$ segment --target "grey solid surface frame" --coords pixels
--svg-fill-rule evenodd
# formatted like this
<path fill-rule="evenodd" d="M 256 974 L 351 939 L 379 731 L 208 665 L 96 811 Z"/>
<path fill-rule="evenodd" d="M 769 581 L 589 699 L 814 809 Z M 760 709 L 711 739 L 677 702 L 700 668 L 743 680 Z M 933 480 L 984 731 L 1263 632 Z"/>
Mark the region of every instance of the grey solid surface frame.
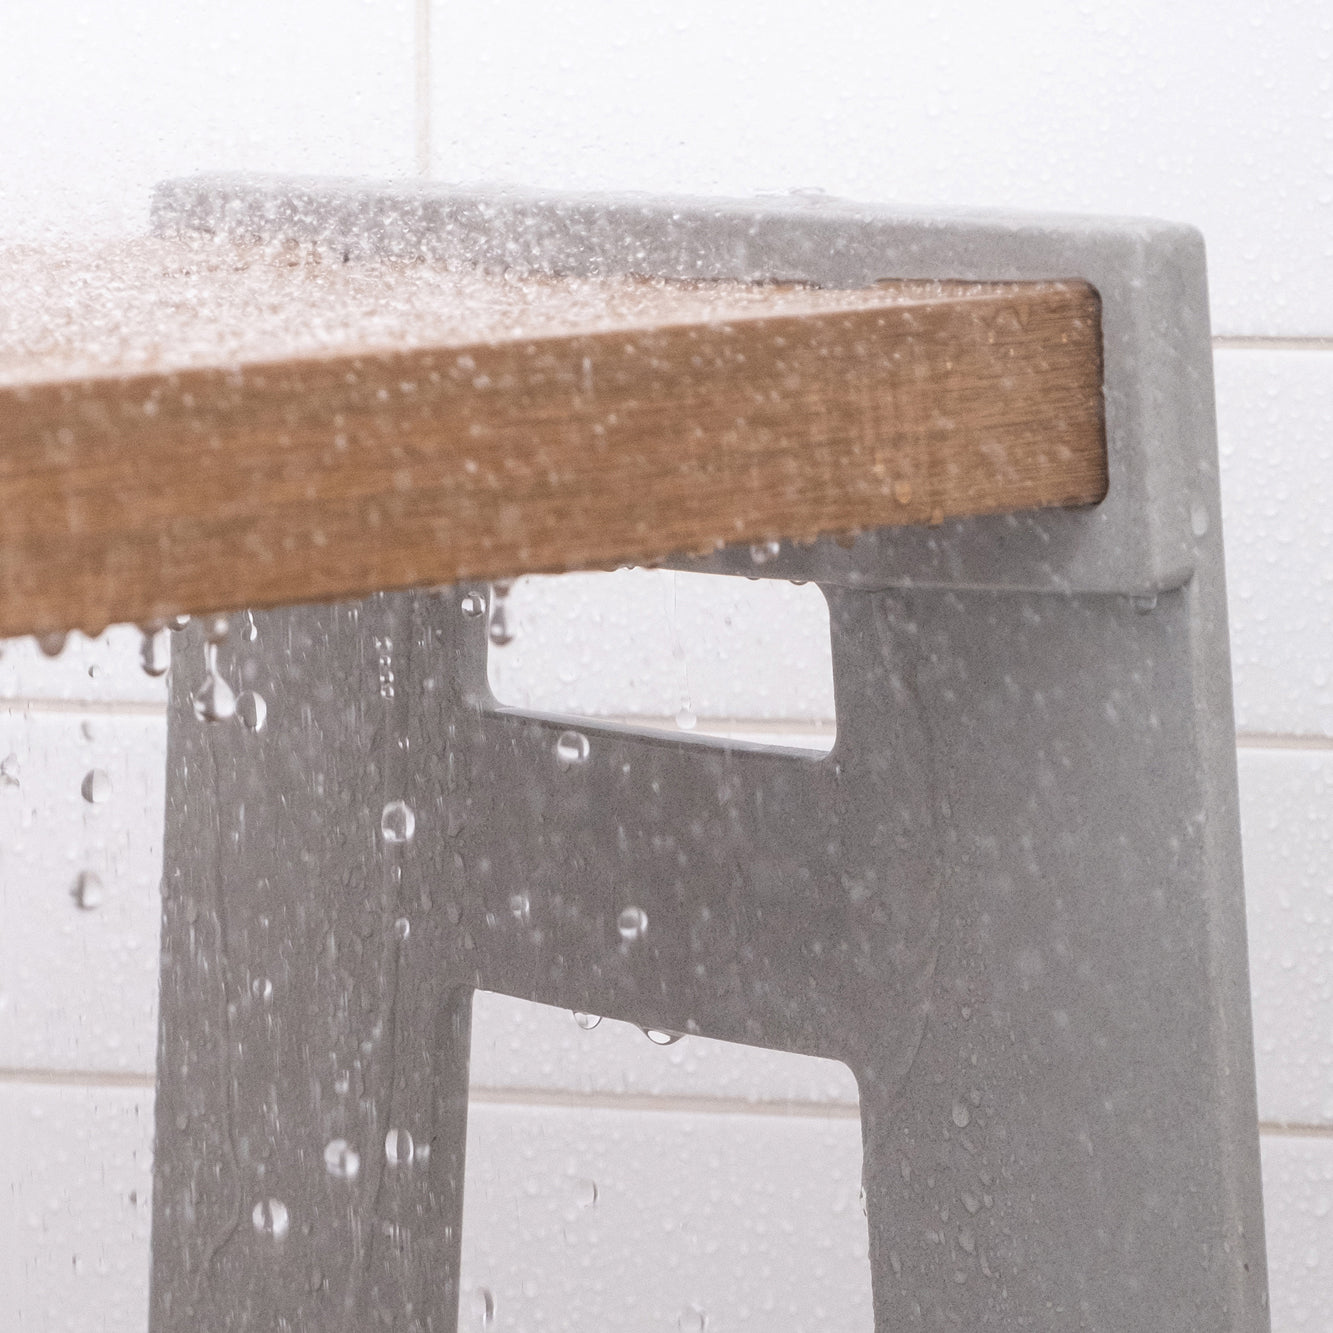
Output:
<path fill-rule="evenodd" d="M 473 586 L 256 614 L 257 638 L 233 634 L 219 650 L 223 675 L 267 701 L 266 726 L 200 722 L 191 704 L 204 672 L 199 628 L 179 635 L 172 673 L 151 1308 L 153 1330 L 451 1330 L 456 1326 L 471 992 L 478 987 L 661 1028 L 843 1059 L 860 1086 L 875 1327 L 1262 1333 L 1268 1321 L 1204 252 L 1193 229 L 1148 221 L 930 214 L 801 197 L 732 201 L 601 198 L 252 178 L 202 178 L 159 187 L 155 228 L 299 239 L 357 254 L 415 254 L 535 271 L 792 280 L 853 287 L 885 277 L 1086 278 L 1102 298 L 1110 493 L 1099 507 L 962 521 L 791 548 L 758 567 L 740 550 L 682 567 L 818 581 L 829 598 L 838 734 L 828 758 L 523 714 L 497 705 L 486 688 L 486 617 L 468 614 Z M 355 1180 L 325 1170 L 324 1145 L 341 1138 L 361 1153 Z M 399 800 L 415 813 L 412 839 L 386 842 L 380 812 Z M 556 738 L 572 724 L 590 740 L 585 762 L 561 763 Z M 972 1247 L 958 1244 L 963 1195 L 986 1193 L 993 1206 L 966 1218 Z M 648 915 L 642 938 L 622 940 L 616 919 L 629 906 Z M 386 1157 L 388 1133 L 411 1134 L 412 1161 Z"/>

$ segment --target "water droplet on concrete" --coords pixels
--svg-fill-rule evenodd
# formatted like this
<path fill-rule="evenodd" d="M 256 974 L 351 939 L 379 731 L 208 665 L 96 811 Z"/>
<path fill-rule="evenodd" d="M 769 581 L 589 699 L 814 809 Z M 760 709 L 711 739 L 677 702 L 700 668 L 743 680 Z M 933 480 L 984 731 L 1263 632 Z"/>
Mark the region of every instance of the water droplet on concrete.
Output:
<path fill-rule="evenodd" d="M 407 1130 L 391 1128 L 385 1136 L 385 1154 L 387 1162 L 392 1166 L 404 1166 L 412 1164 L 415 1154 L 415 1148 L 412 1136 Z"/>
<path fill-rule="evenodd" d="M 415 815 L 411 808 L 402 799 L 387 803 L 383 808 L 381 819 L 381 831 L 385 841 L 394 844 L 403 844 L 412 840 L 415 830 Z"/>
<path fill-rule="evenodd" d="M 236 714 L 247 729 L 253 732 L 260 732 L 265 727 L 267 712 L 267 705 L 262 695 L 255 691 L 245 691 L 236 699 Z"/>
<path fill-rule="evenodd" d="M 569 730 L 561 733 L 556 744 L 556 756 L 560 763 L 567 767 L 583 764 L 589 757 L 590 745 L 586 736 L 580 732 Z"/>
<path fill-rule="evenodd" d="M 345 1139 L 335 1138 L 328 1143 L 324 1150 L 324 1160 L 327 1173 L 333 1178 L 343 1180 L 353 1180 L 358 1176 L 360 1167 L 360 1155 Z"/>
<path fill-rule="evenodd" d="M 109 774 L 104 769 L 96 768 L 89 771 L 82 780 L 81 791 L 84 800 L 91 804 L 101 804 L 107 802 L 113 794 L 113 783 Z"/>
<path fill-rule="evenodd" d="M 683 1034 L 665 1030 L 645 1027 L 640 1029 L 653 1044 L 661 1046 L 669 1046 L 681 1040 Z"/>
<path fill-rule="evenodd" d="M 622 939 L 628 942 L 639 940 L 646 932 L 648 921 L 646 913 L 640 907 L 632 906 L 621 910 L 617 920 L 617 929 Z"/>
<path fill-rule="evenodd" d="M 193 707 L 197 717 L 203 721 L 211 723 L 230 720 L 235 715 L 236 703 L 234 692 L 221 675 L 218 668 L 217 644 L 210 642 L 205 647 L 205 660 L 206 672 L 204 682 L 193 698 Z"/>
<path fill-rule="evenodd" d="M 280 1242 L 288 1235 L 290 1223 L 288 1209 L 283 1202 L 275 1198 L 269 1198 L 256 1203 L 252 1212 L 252 1222 L 257 1233 Z"/>

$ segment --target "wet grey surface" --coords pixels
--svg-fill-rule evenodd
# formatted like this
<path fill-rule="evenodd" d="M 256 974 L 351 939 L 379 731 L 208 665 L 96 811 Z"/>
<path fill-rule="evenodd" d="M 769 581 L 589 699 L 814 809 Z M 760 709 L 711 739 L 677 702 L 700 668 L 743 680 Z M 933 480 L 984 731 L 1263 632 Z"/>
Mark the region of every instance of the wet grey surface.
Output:
<path fill-rule="evenodd" d="M 602 265 L 628 262 L 625 235 L 662 236 L 636 253 L 646 271 L 725 270 L 727 276 L 795 276 L 780 254 L 854 254 L 880 276 L 1105 276 L 1113 496 L 1097 510 L 964 524 L 782 554 L 762 574 L 820 579 L 829 598 L 839 739 L 826 759 L 523 716 L 494 706 L 485 685 L 486 619 L 464 609 L 476 586 L 255 615 L 255 639 L 233 631 L 217 656 L 222 678 L 265 699 L 264 728 L 196 717 L 205 651 L 198 626 L 177 636 L 172 679 L 152 1302 L 154 1329 L 453 1329 L 455 1322 L 470 989 L 482 987 L 661 1028 L 838 1057 L 860 1084 L 876 1328 L 1264 1330 L 1268 1322 L 1203 269 L 1194 233 L 1142 224 L 860 218 L 793 205 L 679 209 L 679 224 L 658 204 L 592 204 L 520 201 L 548 221 L 557 258 L 565 219 Z M 355 1179 L 330 1174 L 324 1151 L 340 1139 L 360 1153 Z M 348 206 L 338 191 L 322 196 L 331 228 Z M 236 190 L 244 210 L 269 186 Z M 194 187 L 202 209 L 222 186 Z"/>

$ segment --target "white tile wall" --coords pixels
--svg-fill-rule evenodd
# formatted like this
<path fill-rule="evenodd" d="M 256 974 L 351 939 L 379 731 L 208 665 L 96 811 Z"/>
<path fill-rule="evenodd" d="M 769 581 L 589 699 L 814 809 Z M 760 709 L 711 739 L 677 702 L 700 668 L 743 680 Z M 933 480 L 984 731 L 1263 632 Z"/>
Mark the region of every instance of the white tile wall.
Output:
<path fill-rule="evenodd" d="M 54 1333 L 143 1333 L 147 1322 L 148 1270 L 146 1261 L 151 1217 L 153 1107 L 152 1089 L 12 1081 L 5 1077 L 0 1084 L 0 1326 L 6 1332 L 37 1330 Z"/>
<path fill-rule="evenodd" d="M 44 228 L 115 233 L 141 228 L 153 183 L 170 176 L 205 170 L 271 170 L 342 174 L 399 174 L 414 170 L 414 0 L 229 0 L 224 6 L 197 0 L 7 0 L 0 8 L 0 237 L 34 234 Z"/>
<path fill-rule="evenodd" d="M 1138 0 L 1018 0 L 937 5 L 904 0 L 847 0 L 815 7 L 754 0 L 678 0 L 646 6 L 607 0 L 496 0 L 484 5 L 436 0 L 435 171 L 449 179 L 507 179 L 557 187 L 630 188 L 740 194 L 812 186 L 845 196 L 931 204 L 1147 214 L 1196 222 L 1209 237 L 1217 328 L 1226 333 L 1295 335 L 1333 332 L 1333 249 L 1328 242 L 1333 202 L 1330 69 L 1333 41 L 1329 7 L 1320 0 L 1187 0 L 1155 5 Z"/>
<path fill-rule="evenodd" d="M 467 1212 L 463 1236 L 462 1329 L 479 1329 L 489 1293 L 497 1327 L 551 1330 L 617 1329 L 629 1333 L 710 1328 L 744 1333 L 868 1333 L 872 1326 L 866 1220 L 860 1205 L 860 1129 L 858 1121 L 716 1113 L 495 1105 L 482 1102 L 469 1110 Z"/>
<path fill-rule="evenodd" d="M 165 719 L 163 714 L 34 712 L 0 710 L 0 827 L 0 1010 L 0 1068 L 133 1072 L 150 1077 L 155 1067 L 158 934 L 160 929 L 161 832 L 165 771 Z"/>
<path fill-rule="evenodd" d="M 1333 1286 L 1333 1138 L 1273 1134 L 1262 1139 L 1266 1221 L 1270 1271 L 1271 1309 L 1274 1333 L 1326 1333 L 1333 1324 L 1333 1307 L 1328 1296 Z"/>
<path fill-rule="evenodd" d="M 432 42 L 415 41 L 428 0 L 246 0 L 220 7 L 189 0 L 7 0 L 0 8 L 0 236 L 139 226 L 153 180 L 194 169 L 242 168 L 399 174 L 412 170 L 423 110 L 431 112 L 435 174 L 550 184 L 741 192 L 798 187 L 915 203 L 1155 213 L 1201 224 L 1210 244 L 1216 329 L 1239 340 L 1216 355 L 1234 648 L 1274 1325 L 1278 1332 L 1333 1329 L 1333 991 L 1333 793 L 1333 524 L 1326 501 L 1333 479 L 1333 14 L 1316 0 L 1145 5 L 1129 0 L 928 6 L 854 0 L 812 8 L 682 0 L 628 7 L 603 0 L 497 0 L 485 6 L 430 0 Z M 839 1068 L 688 1042 L 662 1050 L 610 1023 L 589 1035 L 560 1015 L 479 999 L 467 1263 L 470 1286 L 492 1284 L 502 1311 L 565 1308 L 575 1286 L 607 1325 L 699 1311 L 850 1329 L 864 1306 L 863 1224 L 854 1200 L 852 1094 Z M 0 1329 L 143 1329 L 146 1293 L 156 892 L 162 793 L 162 686 L 138 672 L 134 634 L 117 631 L 50 664 L 27 645 L 7 645 L 0 665 Z M 751 709 L 781 723 L 827 716 L 806 649 Z M 782 1192 L 764 1195 L 774 1160 L 810 1172 L 798 1218 Z M 703 1190 L 719 1247 L 668 1222 Z M 102 874 L 103 905 L 81 912 L 69 893 L 81 868 Z M 113 799 L 90 807 L 78 788 L 92 765 L 112 775 Z M 813 1246 L 828 1285 L 786 1283 Z M 514 1234 L 545 1256 L 522 1283 Z M 753 1287 L 733 1241 L 771 1271 Z M 577 1212 L 580 1182 L 596 1177 L 599 1204 Z M 675 658 L 647 663 L 673 693 Z M 743 629 L 776 660 L 769 627 Z M 810 1115 L 779 1117 L 771 1104 L 802 1103 Z M 430 69 L 429 105 L 416 105 L 416 82 Z M 635 1268 L 645 1253 L 660 1254 L 664 1272 Z M 691 685 L 696 709 L 715 686 Z"/>
<path fill-rule="evenodd" d="M 1266 1122 L 1333 1129 L 1333 750 L 1241 749 L 1239 759 L 1256 1054 L 1261 1119 Z"/>
<path fill-rule="evenodd" d="M 121 712 L 129 705 L 163 711 L 167 697 L 164 679 L 150 677 L 140 668 L 140 632 L 132 627 L 117 625 L 93 640 L 78 633 L 70 634 L 58 658 L 48 657 L 31 638 L 0 642 L 0 704 L 8 700 L 39 700 L 45 705 L 58 702 L 63 705 L 113 705 Z"/>
<path fill-rule="evenodd" d="M 729 720 L 824 724 L 831 745 L 835 709 L 826 599 L 815 585 L 640 569 L 519 579 L 504 602 L 505 624 L 516 637 L 489 653 L 491 686 L 499 701 L 535 712 L 661 719 L 674 730 L 678 719 L 688 728 Z"/>
<path fill-rule="evenodd" d="M 1333 512 L 1323 499 L 1333 492 L 1333 350 L 1222 350 L 1215 357 L 1237 722 L 1240 731 L 1333 738 Z"/>

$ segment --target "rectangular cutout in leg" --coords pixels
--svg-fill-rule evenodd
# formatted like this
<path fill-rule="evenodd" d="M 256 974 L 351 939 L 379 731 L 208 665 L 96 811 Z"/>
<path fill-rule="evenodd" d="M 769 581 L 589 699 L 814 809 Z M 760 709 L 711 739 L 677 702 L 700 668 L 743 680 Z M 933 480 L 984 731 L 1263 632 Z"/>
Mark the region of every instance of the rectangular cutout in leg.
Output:
<path fill-rule="evenodd" d="M 831 751 L 836 733 L 828 605 L 819 587 L 780 580 L 636 569 L 613 572 L 528 577 L 491 592 L 489 682 L 499 703 L 534 713 L 626 723 L 645 731 L 728 738 L 821 754 Z"/>
<path fill-rule="evenodd" d="M 473 1005 L 472 1072 L 464 1197 L 460 1330 L 495 1328 L 752 1333 L 867 1333 L 872 1324 L 867 1225 L 860 1198 L 862 1152 L 857 1091 L 850 1071 L 838 1062 L 687 1036 L 681 1038 L 479 991 Z"/>

